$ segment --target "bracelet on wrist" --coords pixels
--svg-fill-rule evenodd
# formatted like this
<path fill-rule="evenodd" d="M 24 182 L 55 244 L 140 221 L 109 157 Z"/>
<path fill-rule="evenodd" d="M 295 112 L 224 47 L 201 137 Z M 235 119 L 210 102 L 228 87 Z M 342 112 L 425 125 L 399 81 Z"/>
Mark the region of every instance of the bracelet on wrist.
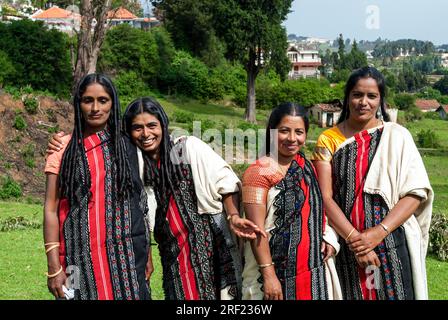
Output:
<path fill-rule="evenodd" d="M 276 265 L 273 263 L 275 262 L 271 262 L 271 263 L 264 264 L 260 264 L 258 265 L 259 269 L 267 268 L 268 267 Z"/>
<path fill-rule="evenodd" d="M 230 221 L 232 217 L 236 215 L 239 216 L 239 213 L 231 213 L 233 214 L 228 214 L 226 218 L 228 222 L 229 221 Z"/>

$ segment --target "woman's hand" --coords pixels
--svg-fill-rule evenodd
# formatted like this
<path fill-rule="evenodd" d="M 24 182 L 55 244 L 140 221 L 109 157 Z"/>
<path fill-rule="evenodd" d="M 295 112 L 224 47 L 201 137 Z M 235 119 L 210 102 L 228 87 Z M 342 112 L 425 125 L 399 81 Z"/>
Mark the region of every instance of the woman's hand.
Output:
<path fill-rule="evenodd" d="M 65 298 L 65 295 L 63 291 L 62 286 L 65 285 L 65 284 L 67 277 L 64 271 L 62 271 L 56 276 L 52 278 L 48 278 L 47 283 L 48 288 L 51 294 L 52 293 L 55 297 L 56 298 Z M 57 272 L 57 270 L 54 271 L 52 270 L 49 270 L 49 274 L 52 271 L 54 272 L 53 273 Z"/>
<path fill-rule="evenodd" d="M 328 260 L 328 259 L 336 253 L 336 251 L 334 247 L 328 243 L 324 241 L 323 241 L 321 245 L 321 252 L 324 256 L 323 260 L 324 262 Z"/>
<path fill-rule="evenodd" d="M 357 255 L 364 255 L 373 250 L 377 246 L 381 243 L 387 234 L 378 224 L 377 226 L 368 229 L 361 233 L 354 236 L 350 238 L 347 242 L 349 249 Z"/>
<path fill-rule="evenodd" d="M 264 296 L 264 300 L 283 300 L 283 297 L 281 284 L 276 275 L 273 267 L 268 267 L 273 269 L 271 270 L 273 271 L 269 272 L 263 273 L 263 284 Z"/>
<path fill-rule="evenodd" d="M 46 151 L 47 155 L 53 154 L 55 152 L 59 151 L 62 147 L 63 143 L 61 138 L 66 134 L 62 131 L 60 131 L 52 136 L 47 147 L 47 149 Z"/>
<path fill-rule="evenodd" d="M 358 263 L 362 268 L 366 268 L 371 265 L 373 265 L 377 267 L 380 267 L 380 262 L 378 257 L 375 251 L 371 251 L 364 255 L 355 255 L 355 258 Z"/>
<path fill-rule="evenodd" d="M 145 277 L 146 281 L 150 282 L 150 278 L 153 272 L 154 272 L 154 268 L 151 255 L 150 257 L 149 255 L 148 260 L 145 269 Z"/>
<path fill-rule="evenodd" d="M 266 232 L 260 228 L 253 222 L 247 219 L 239 217 L 237 214 L 233 214 L 230 218 L 230 228 L 238 237 L 251 240 L 255 239 L 259 236 L 264 236 L 262 237 L 267 238 Z"/>

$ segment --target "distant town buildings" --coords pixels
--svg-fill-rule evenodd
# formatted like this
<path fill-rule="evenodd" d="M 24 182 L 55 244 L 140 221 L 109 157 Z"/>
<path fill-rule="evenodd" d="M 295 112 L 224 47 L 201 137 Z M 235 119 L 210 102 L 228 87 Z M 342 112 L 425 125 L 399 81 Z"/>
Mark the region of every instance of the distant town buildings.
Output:
<path fill-rule="evenodd" d="M 15 8 L 7 8 L 8 15 L 4 15 L 7 9 L 0 7 L 0 13 L 3 13 L 4 20 L 20 20 L 26 18 L 37 21 L 41 21 L 50 28 L 53 28 L 69 34 L 79 31 L 81 20 L 81 16 L 79 13 L 79 9 L 75 6 L 70 6 L 65 9 L 50 5 L 48 9 L 44 10 L 32 7 L 30 4 L 24 4 Z M 145 17 L 137 17 L 125 8 L 122 7 L 108 11 L 108 22 L 112 27 L 121 24 L 128 24 L 135 28 L 147 30 L 160 24 L 160 22 L 154 17 L 152 17 L 147 13 Z M 13 13 L 9 14 L 10 10 Z"/>

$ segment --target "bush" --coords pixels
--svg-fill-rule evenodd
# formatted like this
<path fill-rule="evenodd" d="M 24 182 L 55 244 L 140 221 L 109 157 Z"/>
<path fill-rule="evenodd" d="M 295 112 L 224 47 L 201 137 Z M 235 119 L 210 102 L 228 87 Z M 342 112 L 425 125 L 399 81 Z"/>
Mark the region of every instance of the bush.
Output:
<path fill-rule="evenodd" d="M 173 61 L 166 75 L 165 82 L 167 85 L 169 92 L 173 91 L 178 94 L 182 94 L 195 99 L 205 100 L 211 98 L 211 92 L 209 76 L 209 71 L 207 67 L 204 63 L 187 53 L 182 51 L 178 51 L 175 56 Z"/>
<path fill-rule="evenodd" d="M 410 110 L 416 108 L 415 105 L 416 97 L 412 95 L 408 94 L 396 94 L 394 97 L 394 102 L 397 107 L 401 110 Z"/>
<path fill-rule="evenodd" d="M 22 196 L 22 190 L 19 184 L 13 180 L 9 175 L 3 182 L 2 186 L 0 190 L 0 199 L 5 200 L 13 198 L 18 198 Z"/>
<path fill-rule="evenodd" d="M 15 72 L 15 69 L 11 61 L 6 53 L 0 50 L 0 88 L 6 83 L 8 79 L 12 78 Z"/>
<path fill-rule="evenodd" d="M 33 97 L 26 97 L 23 101 L 25 108 L 26 111 L 30 114 L 36 114 L 37 112 L 38 106 L 39 104 L 37 99 Z"/>
<path fill-rule="evenodd" d="M 27 126 L 27 125 L 23 117 L 19 114 L 17 115 L 16 115 L 14 120 L 13 127 L 20 131 L 24 130 Z"/>
<path fill-rule="evenodd" d="M 423 115 L 424 118 L 427 119 L 436 120 L 440 120 L 441 118 L 439 113 L 435 112 L 425 112 Z"/>
<path fill-rule="evenodd" d="M 24 159 L 26 166 L 30 168 L 34 168 L 35 166 L 34 153 L 35 155 L 35 145 L 31 143 L 29 144 L 27 144 L 22 152 L 22 155 Z"/>
<path fill-rule="evenodd" d="M 419 109 L 416 107 L 412 107 L 406 111 L 405 114 L 405 118 L 407 122 L 412 121 L 417 121 L 422 119 L 423 117 L 423 112 Z"/>
<path fill-rule="evenodd" d="M 194 120 L 194 114 L 190 112 L 180 111 L 175 111 L 173 114 L 173 120 L 178 123 L 192 123 Z"/>
<path fill-rule="evenodd" d="M 151 96 L 155 95 L 152 92 L 137 73 L 133 71 L 128 72 L 120 72 L 114 80 L 115 85 L 120 95 L 119 96 L 121 104 L 121 108 L 124 110 L 128 104 L 138 97 Z"/>
<path fill-rule="evenodd" d="M 155 84 L 156 76 L 159 70 L 159 63 L 157 45 L 153 33 L 134 28 L 128 24 L 122 24 L 110 29 L 107 33 L 98 61 L 98 69 L 105 73 L 116 74 L 126 72 L 133 72 L 137 74 L 139 79 L 141 79 L 145 82 Z"/>
<path fill-rule="evenodd" d="M 421 130 L 417 135 L 417 145 L 422 148 L 436 148 L 440 147 L 440 145 L 438 137 L 434 131 L 430 129 L 426 129 L 428 130 Z"/>
<path fill-rule="evenodd" d="M 63 95 L 68 93 L 72 82 L 70 58 L 68 47 L 69 39 L 67 35 L 54 29 L 48 29 L 41 21 L 35 22 L 28 19 L 13 21 L 9 24 L 4 24 L 0 30 L 0 49 L 7 54 L 15 70 L 14 77 L 8 77 L 8 83 L 20 87 L 30 85 L 35 89 L 48 90 L 55 93 Z"/>
<path fill-rule="evenodd" d="M 438 259 L 444 261 L 448 261 L 448 218 L 442 214 L 433 214 L 429 234 L 429 251 L 437 255 Z"/>

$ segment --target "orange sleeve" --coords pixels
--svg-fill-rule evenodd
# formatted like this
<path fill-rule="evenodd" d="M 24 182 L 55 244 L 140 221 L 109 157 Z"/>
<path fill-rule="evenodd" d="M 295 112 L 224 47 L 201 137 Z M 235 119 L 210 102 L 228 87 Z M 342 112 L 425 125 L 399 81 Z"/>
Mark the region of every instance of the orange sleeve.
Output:
<path fill-rule="evenodd" d="M 244 173 L 242 181 L 242 199 L 243 203 L 261 204 L 266 205 L 267 203 L 267 196 L 270 188 L 283 178 L 281 174 L 278 170 L 278 166 L 271 160 L 262 162 L 258 161 L 250 166 Z"/>
<path fill-rule="evenodd" d="M 64 144 L 61 150 L 55 152 L 47 157 L 47 158 L 44 171 L 46 173 L 50 173 L 58 175 L 59 173 L 63 155 L 68 144 L 71 138 L 71 135 L 67 135 L 62 137 L 62 140 Z"/>

